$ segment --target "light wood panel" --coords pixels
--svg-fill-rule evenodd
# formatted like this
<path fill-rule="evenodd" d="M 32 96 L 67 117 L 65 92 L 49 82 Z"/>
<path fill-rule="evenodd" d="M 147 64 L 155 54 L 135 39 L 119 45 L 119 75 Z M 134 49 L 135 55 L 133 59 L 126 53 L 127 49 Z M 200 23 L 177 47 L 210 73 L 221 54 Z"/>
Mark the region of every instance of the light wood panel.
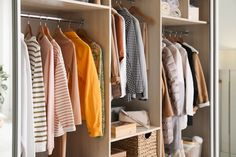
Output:
<path fill-rule="evenodd" d="M 77 14 L 65 15 L 68 16 L 74 16 L 72 17 L 81 16 L 86 20 L 83 28 L 87 31 L 88 35 L 102 47 L 104 58 L 104 63 L 105 85 L 105 96 L 106 124 L 106 128 L 104 136 L 100 138 L 92 138 L 88 136 L 86 125 L 81 126 L 83 127 L 78 127 L 76 133 L 73 133 L 69 140 L 70 140 L 68 148 L 68 156 L 73 157 L 81 156 L 96 157 L 102 157 L 110 155 L 110 141 L 109 143 L 110 137 L 110 111 L 111 113 L 110 104 L 110 97 L 109 93 L 110 93 L 110 57 L 110 10 L 105 10 L 103 11 L 87 11 Z"/>
<path fill-rule="evenodd" d="M 111 138 L 111 142 L 115 142 L 121 140 L 129 138 L 140 135 L 148 133 L 162 129 L 159 127 L 152 126 L 148 129 L 143 127 L 137 127 L 137 130 L 135 134 L 129 135 L 123 137 L 115 138 Z"/>
<path fill-rule="evenodd" d="M 179 8 L 181 12 L 181 16 L 182 18 L 186 18 L 186 20 L 189 16 L 189 4 L 190 4 L 189 0 L 181 0 L 179 1 L 180 5 Z"/>
<path fill-rule="evenodd" d="M 75 13 L 79 11 L 92 10 L 105 10 L 103 9 L 109 10 L 109 6 L 95 4 L 78 1 L 72 0 L 22 0 L 21 6 L 23 11 L 28 12 L 37 12 L 41 14 L 49 13 L 54 14 L 67 13 Z"/>
<path fill-rule="evenodd" d="M 195 21 L 184 18 L 175 17 L 167 16 L 162 16 L 162 24 L 166 26 L 179 26 L 194 25 L 200 25 L 207 24 L 207 22 L 205 21 Z"/>

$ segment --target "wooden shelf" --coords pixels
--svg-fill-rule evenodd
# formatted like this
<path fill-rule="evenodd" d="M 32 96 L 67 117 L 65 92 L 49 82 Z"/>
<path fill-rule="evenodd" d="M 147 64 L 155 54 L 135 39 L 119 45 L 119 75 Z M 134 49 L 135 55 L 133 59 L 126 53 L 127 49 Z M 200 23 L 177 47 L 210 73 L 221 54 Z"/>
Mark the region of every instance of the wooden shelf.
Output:
<path fill-rule="evenodd" d="M 142 127 L 137 127 L 137 132 L 135 134 L 129 135 L 123 137 L 115 138 L 111 138 L 111 142 L 115 142 L 118 141 L 132 137 L 148 133 L 155 131 L 160 129 L 160 127 L 151 126 L 149 129 Z"/>
<path fill-rule="evenodd" d="M 165 26 L 176 26 L 181 25 L 179 26 L 184 25 L 198 25 L 207 24 L 207 22 L 205 21 L 195 21 L 184 18 L 175 17 L 167 16 L 162 16 L 162 24 Z"/>
<path fill-rule="evenodd" d="M 109 6 L 95 4 L 72 0 L 56 0 L 58 1 L 50 0 L 22 0 L 21 7 L 22 5 L 22 11 L 28 12 L 51 13 L 56 14 L 60 14 L 63 10 L 63 13 L 67 12 L 68 13 L 72 13 L 80 11 L 103 10 L 108 10 L 110 9 Z"/>

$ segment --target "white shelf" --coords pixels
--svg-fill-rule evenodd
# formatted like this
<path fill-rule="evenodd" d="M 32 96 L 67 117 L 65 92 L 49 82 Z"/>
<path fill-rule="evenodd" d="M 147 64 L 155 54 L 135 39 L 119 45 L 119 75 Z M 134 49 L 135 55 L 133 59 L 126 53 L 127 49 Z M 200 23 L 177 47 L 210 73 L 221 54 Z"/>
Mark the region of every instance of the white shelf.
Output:
<path fill-rule="evenodd" d="M 170 26 L 185 25 L 198 25 L 207 24 L 207 22 L 205 21 L 195 21 L 184 18 L 175 17 L 167 16 L 162 16 L 162 24 L 166 26 Z"/>
<path fill-rule="evenodd" d="M 95 4 L 72 0 L 56 0 L 58 1 L 50 0 L 22 0 L 21 7 L 22 5 L 22 11 L 36 12 L 43 13 L 48 13 L 59 14 L 63 11 L 64 14 L 66 12 L 71 13 L 80 11 L 97 10 L 108 10 L 110 9 L 109 6 Z"/>
<path fill-rule="evenodd" d="M 123 137 L 115 138 L 111 138 L 111 142 L 115 142 L 118 141 L 132 137 L 148 133 L 159 130 L 161 128 L 159 127 L 152 126 L 148 129 L 143 127 L 137 127 L 137 130 L 135 134 L 129 135 Z"/>

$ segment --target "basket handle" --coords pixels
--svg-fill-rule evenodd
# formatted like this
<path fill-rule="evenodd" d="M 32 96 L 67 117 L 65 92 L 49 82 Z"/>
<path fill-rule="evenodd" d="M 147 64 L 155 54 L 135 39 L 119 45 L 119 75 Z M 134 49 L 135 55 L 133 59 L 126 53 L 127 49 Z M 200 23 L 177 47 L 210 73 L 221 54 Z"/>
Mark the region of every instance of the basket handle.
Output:
<path fill-rule="evenodd" d="M 151 137 L 152 133 L 151 131 L 150 133 L 146 133 L 145 135 L 145 139 L 149 139 Z"/>

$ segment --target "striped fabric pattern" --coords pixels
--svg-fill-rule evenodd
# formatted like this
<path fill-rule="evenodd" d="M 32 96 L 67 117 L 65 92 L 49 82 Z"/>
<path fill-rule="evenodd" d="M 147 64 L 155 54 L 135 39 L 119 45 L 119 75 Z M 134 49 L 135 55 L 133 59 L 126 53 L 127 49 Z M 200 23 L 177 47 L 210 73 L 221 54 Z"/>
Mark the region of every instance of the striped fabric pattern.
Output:
<path fill-rule="evenodd" d="M 42 152 L 46 151 L 47 137 L 47 124 L 46 115 L 45 96 L 45 92 L 43 79 L 42 62 L 41 56 L 40 47 L 35 37 L 34 36 L 29 39 L 26 39 L 25 42 L 27 45 L 30 59 L 32 78 L 33 97 L 33 101 L 34 121 L 35 143 L 35 151 L 38 152 Z"/>
<path fill-rule="evenodd" d="M 54 54 L 54 68 L 55 76 L 54 80 L 55 86 L 54 85 L 55 95 L 55 122 L 54 133 L 55 137 L 61 136 L 67 132 L 71 132 L 76 130 L 75 126 L 73 110 L 72 109 L 72 105 L 71 101 L 68 87 L 68 83 L 66 71 L 64 62 L 60 46 L 57 44 L 55 40 L 52 40 L 51 42 L 53 46 Z"/>

